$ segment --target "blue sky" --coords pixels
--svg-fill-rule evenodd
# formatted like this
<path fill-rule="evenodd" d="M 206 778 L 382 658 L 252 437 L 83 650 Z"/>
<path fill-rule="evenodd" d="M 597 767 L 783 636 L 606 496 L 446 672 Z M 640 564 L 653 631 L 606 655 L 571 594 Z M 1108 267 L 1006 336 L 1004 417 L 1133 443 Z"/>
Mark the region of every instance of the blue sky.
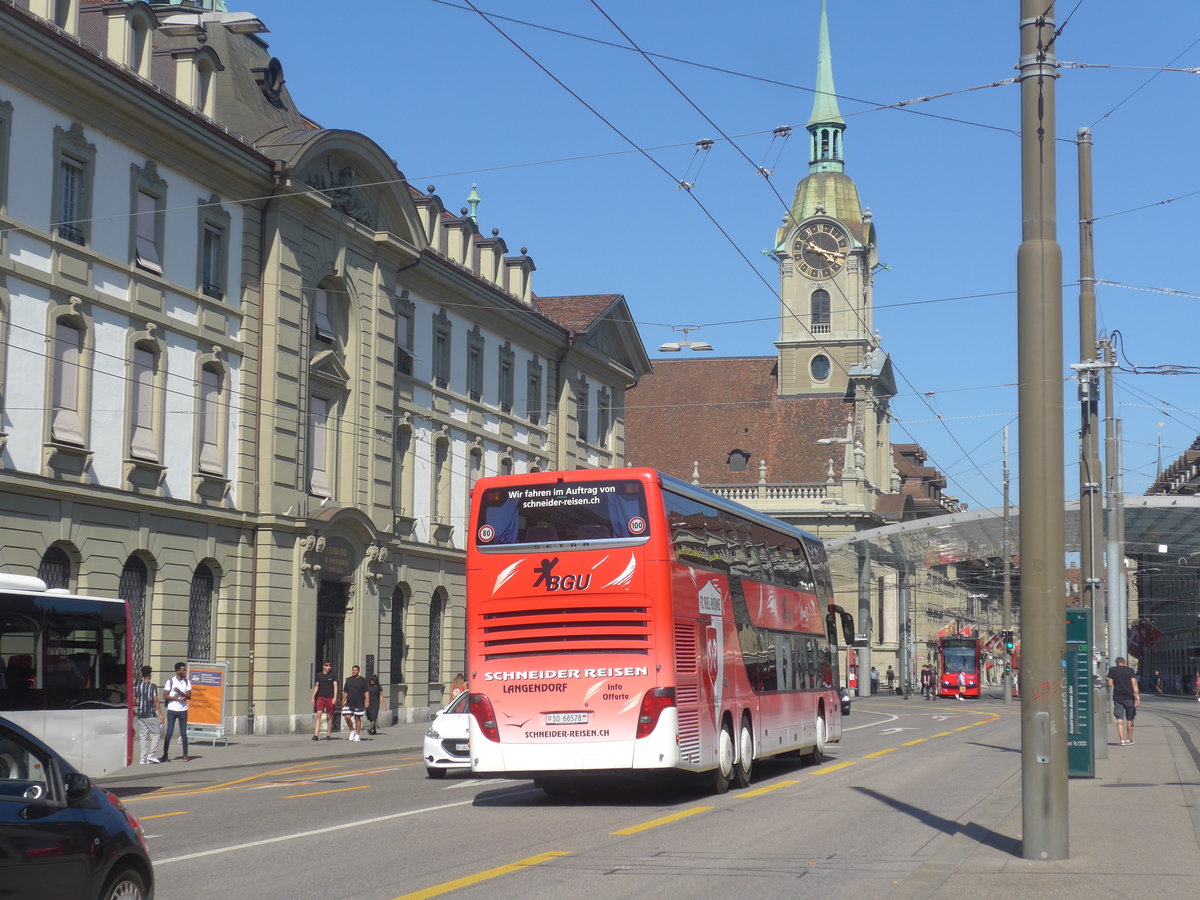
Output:
<path fill-rule="evenodd" d="M 674 325 L 704 325 L 694 337 L 714 344 L 717 355 L 772 355 L 779 319 L 776 265 L 764 256 L 797 181 L 807 173 L 807 120 L 812 104 L 820 0 L 765 0 L 751 7 L 713 0 L 507 0 L 473 0 L 482 11 L 533 24 L 494 20 L 511 41 L 460 0 L 395 0 L 333 4 L 276 0 L 238 0 L 229 6 L 258 13 L 299 108 L 325 127 L 358 130 L 385 147 L 414 186 L 434 185 L 450 208 L 463 205 L 473 182 L 482 198 L 478 222 L 485 233 L 497 227 L 512 249 L 527 247 L 537 266 L 534 290 L 542 296 L 618 292 L 626 296 L 652 358 Z M 875 323 L 899 373 L 892 441 L 920 443 L 950 480 L 949 492 L 974 508 L 1000 505 L 1002 428 L 1009 423 L 1014 503 L 1018 495 L 1015 255 L 1020 240 L 1018 86 L 1009 83 L 1018 55 L 1019 0 L 828 0 L 838 103 L 847 122 L 845 166 L 873 214 L 885 271 L 875 281 Z M 1196 171 L 1198 74 L 1162 70 L 1200 65 L 1200 2 L 1159 0 L 1135 8 L 1119 0 L 1058 0 L 1056 57 L 1065 65 L 1057 82 L 1058 234 L 1064 258 L 1064 380 L 1078 352 L 1078 216 L 1075 135 L 1080 126 L 1094 129 L 1096 276 L 1099 328 L 1121 334 L 1122 360 L 1139 367 L 1198 364 L 1193 218 L 1200 205 L 1200 175 Z M 1173 462 L 1200 433 L 1199 376 L 1121 373 L 1114 394 L 1124 424 L 1126 491 L 1141 494 L 1154 478 L 1158 456 Z M 1075 389 L 1064 383 L 1067 497 L 1077 495 Z M 604 14 L 655 59 L 685 97 L 628 44 Z M 795 129 L 786 143 L 771 136 L 781 124 Z M 695 142 L 714 138 L 712 150 L 697 154 Z M 530 56 L 579 96 L 567 93 Z M 676 181 L 694 181 L 691 197 Z"/>

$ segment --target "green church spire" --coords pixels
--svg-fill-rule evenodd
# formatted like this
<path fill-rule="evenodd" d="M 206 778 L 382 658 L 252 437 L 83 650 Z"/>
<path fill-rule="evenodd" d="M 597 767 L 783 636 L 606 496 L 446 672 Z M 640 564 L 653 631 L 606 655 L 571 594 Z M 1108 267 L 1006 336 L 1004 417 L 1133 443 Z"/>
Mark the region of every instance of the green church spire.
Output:
<path fill-rule="evenodd" d="M 838 108 L 833 76 L 832 59 L 828 31 L 826 0 L 822 0 L 819 34 L 816 87 L 813 108 L 807 126 L 811 136 L 810 172 L 844 172 L 843 136 L 846 126 Z"/>

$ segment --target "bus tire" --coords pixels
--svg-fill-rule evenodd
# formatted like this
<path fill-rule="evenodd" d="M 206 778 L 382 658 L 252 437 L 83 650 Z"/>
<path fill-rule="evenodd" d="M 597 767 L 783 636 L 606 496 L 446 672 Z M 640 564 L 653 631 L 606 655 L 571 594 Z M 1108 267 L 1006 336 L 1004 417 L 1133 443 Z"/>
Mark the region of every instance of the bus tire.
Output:
<path fill-rule="evenodd" d="M 827 732 L 825 719 L 823 711 L 818 716 L 816 724 L 816 743 L 808 755 L 808 761 L 813 765 L 819 765 L 824 761 Z"/>
<path fill-rule="evenodd" d="M 743 718 L 739 732 L 738 761 L 734 768 L 734 781 L 737 787 L 743 788 L 749 786 L 752 774 L 754 753 L 754 743 L 749 718 Z"/>
<path fill-rule="evenodd" d="M 729 790 L 730 782 L 734 772 L 734 739 L 731 726 L 727 720 L 722 725 L 718 740 L 718 763 L 713 780 L 713 787 L 716 794 L 724 794 Z"/>

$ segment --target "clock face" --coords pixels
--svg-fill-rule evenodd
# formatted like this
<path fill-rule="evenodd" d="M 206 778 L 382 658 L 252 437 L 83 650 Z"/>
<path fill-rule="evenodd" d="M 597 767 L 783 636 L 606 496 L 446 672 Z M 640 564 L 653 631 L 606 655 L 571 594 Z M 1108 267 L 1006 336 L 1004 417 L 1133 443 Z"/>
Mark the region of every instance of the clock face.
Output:
<path fill-rule="evenodd" d="M 849 248 L 849 241 L 844 231 L 834 224 L 825 222 L 814 222 L 806 225 L 799 232 L 793 248 L 796 267 L 806 276 L 815 280 L 831 278 L 844 266 Z"/>

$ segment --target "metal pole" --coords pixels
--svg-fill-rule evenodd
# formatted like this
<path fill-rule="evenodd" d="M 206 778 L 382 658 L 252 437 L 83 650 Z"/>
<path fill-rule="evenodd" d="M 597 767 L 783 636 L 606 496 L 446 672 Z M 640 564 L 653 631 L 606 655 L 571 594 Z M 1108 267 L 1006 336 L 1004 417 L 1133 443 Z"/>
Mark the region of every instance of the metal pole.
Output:
<path fill-rule="evenodd" d="M 1003 581 L 1002 604 L 1002 630 L 1007 633 L 1013 630 L 1011 575 L 1012 566 L 1011 531 L 1010 477 L 1009 470 L 1009 428 L 1005 425 L 1003 439 Z M 1006 647 L 1004 651 L 1005 664 L 1002 689 L 1004 705 L 1011 705 L 1012 701 L 1013 676 L 1011 671 L 1012 655 Z"/>
<path fill-rule="evenodd" d="M 1107 505 L 1107 533 L 1106 556 L 1107 590 L 1108 654 L 1113 662 L 1118 657 L 1124 657 L 1125 627 L 1121 606 L 1123 579 L 1123 554 L 1120 543 L 1120 529 L 1118 525 L 1121 506 L 1118 502 L 1119 482 L 1119 464 L 1112 384 L 1112 370 L 1115 363 L 1115 351 L 1111 338 L 1106 343 L 1107 366 L 1104 371 L 1104 393 L 1106 436 L 1105 446 Z"/>
<path fill-rule="evenodd" d="M 1101 483 L 1098 438 L 1098 402 L 1099 374 L 1096 347 L 1096 307 L 1094 263 L 1092 188 L 1092 132 L 1083 127 L 1077 132 L 1078 162 L 1079 248 L 1080 285 L 1078 305 L 1079 323 L 1079 391 L 1081 422 L 1080 437 L 1079 500 L 1080 554 L 1082 588 L 1081 603 L 1093 611 L 1092 639 L 1093 676 L 1108 670 L 1095 656 L 1104 644 L 1104 600 L 1101 588 L 1099 549 L 1102 532 Z M 1092 733 L 1095 758 L 1108 758 L 1106 705 L 1100 679 L 1094 676 L 1092 683 Z"/>
<path fill-rule="evenodd" d="M 1068 858 L 1067 762 L 1063 664 L 1065 648 L 1064 584 L 1065 580 L 1065 538 L 1064 515 L 1062 258 L 1056 238 L 1056 194 L 1054 4 L 1041 0 L 1021 0 L 1019 77 L 1021 94 L 1022 241 L 1017 254 L 1020 458 L 1020 532 L 1022 631 L 1022 740 L 1023 858 L 1053 861 Z"/>
<path fill-rule="evenodd" d="M 859 567 L 858 590 L 859 598 L 858 629 L 861 634 L 865 634 L 866 639 L 858 649 L 858 696 L 863 697 L 871 697 L 871 644 L 872 636 L 871 619 L 870 544 L 866 541 L 858 543 Z"/>
<path fill-rule="evenodd" d="M 1125 551 L 1124 493 L 1123 486 L 1123 420 L 1118 418 L 1115 422 L 1116 436 L 1116 466 L 1114 474 L 1116 494 L 1115 498 L 1117 539 L 1116 552 L 1116 577 L 1118 634 L 1120 645 L 1120 655 L 1128 661 L 1129 656 L 1128 645 L 1129 616 L 1128 595 L 1124 563 Z M 1112 361 L 1115 367 L 1115 348 L 1112 349 Z"/>

